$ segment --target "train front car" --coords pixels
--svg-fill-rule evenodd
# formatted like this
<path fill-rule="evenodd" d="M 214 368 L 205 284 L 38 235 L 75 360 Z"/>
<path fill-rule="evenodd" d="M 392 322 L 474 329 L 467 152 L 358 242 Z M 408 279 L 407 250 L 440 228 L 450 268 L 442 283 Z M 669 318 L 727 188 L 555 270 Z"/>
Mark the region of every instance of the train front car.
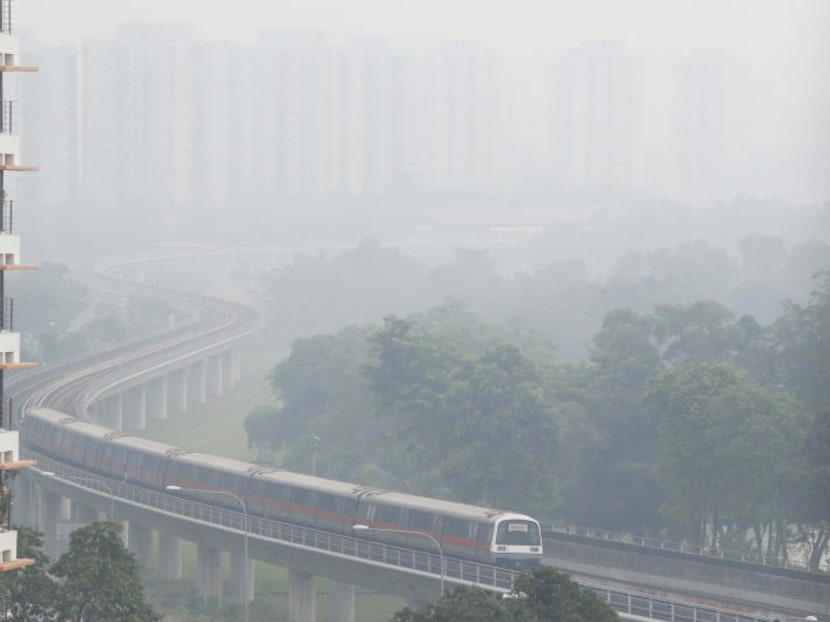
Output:
<path fill-rule="evenodd" d="M 522 569 L 538 565 L 541 561 L 543 550 L 540 525 L 536 520 L 528 516 L 520 514 L 503 514 L 494 518 L 495 526 L 493 530 L 490 548 L 493 563 L 500 566 Z"/>

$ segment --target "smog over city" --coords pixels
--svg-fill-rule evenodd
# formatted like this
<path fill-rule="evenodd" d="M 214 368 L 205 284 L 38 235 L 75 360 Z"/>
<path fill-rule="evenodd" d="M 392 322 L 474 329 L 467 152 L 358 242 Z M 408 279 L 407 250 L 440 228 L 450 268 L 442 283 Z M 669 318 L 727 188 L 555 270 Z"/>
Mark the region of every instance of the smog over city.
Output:
<path fill-rule="evenodd" d="M 55 562 L 43 585 L 62 577 L 61 608 L 85 589 L 69 580 L 101 542 L 144 584 L 143 619 L 316 622 L 315 602 L 328 599 L 334 620 L 376 621 L 549 619 L 559 607 L 592 611 L 583 619 L 615 621 L 614 609 L 591 596 L 537 598 L 566 572 L 576 581 L 610 579 L 625 570 L 628 591 L 665 591 L 671 600 L 693 595 L 719 609 L 743 608 L 760 621 L 830 620 L 826 591 L 830 560 L 830 461 L 830 2 L 823 0 L 483 0 L 129 0 L 0 0 L 0 191 L 4 200 L 0 226 L 0 338 L 12 335 L 0 374 L 1 433 L 20 427 L 21 455 L 39 465 L 22 469 L 0 517 L 22 522 L 18 552 L 33 557 L 40 546 Z M 434 618 L 429 607 L 471 576 L 486 590 L 532 598 L 503 599 L 470 589 Z M 58 606 L 16 584 L 5 589 L 34 613 Z M 95 619 L 116 619 L 102 589 Z M 653 546 L 666 552 L 658 584 L 653 578 Z M 736 571 L 723 585 L 711 582 L 727 562 Z M 71 516 L 59 513 L 61 496 L 72 499 Z M 191 518 L 209 525 L 196 535 Z M 128 523 L 125 549 L 118 533 Z"/>

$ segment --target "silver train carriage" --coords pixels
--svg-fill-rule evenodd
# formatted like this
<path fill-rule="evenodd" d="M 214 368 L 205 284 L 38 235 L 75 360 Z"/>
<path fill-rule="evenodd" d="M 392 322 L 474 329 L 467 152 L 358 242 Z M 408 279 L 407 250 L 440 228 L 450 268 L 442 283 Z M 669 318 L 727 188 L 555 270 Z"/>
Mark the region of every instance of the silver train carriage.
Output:
<path fill-rule="evenodd" d="M 240 509 L 232 495 L 210 494 L 219 490 L 240 496 L 249 515 L 296 523 L 427 551 L 438 550 L 424 533 L 439 541 L 445 555 L 513 567 L 523 567 L 539 564 L 543 551 L 540 526 L 534 518 L 521 514 L 361 486 L 181 449 L 163 443 L 123 434 L 44 407 L 26 413 L 21 423 L 21 442 L 29 449 L 110 478 L 161 490 L 170 485 L 197 491 L 181 490 L 174 493 L 233 509 Z M 356 523 L 376 528 L 359 532 L 352 530 Z"/>

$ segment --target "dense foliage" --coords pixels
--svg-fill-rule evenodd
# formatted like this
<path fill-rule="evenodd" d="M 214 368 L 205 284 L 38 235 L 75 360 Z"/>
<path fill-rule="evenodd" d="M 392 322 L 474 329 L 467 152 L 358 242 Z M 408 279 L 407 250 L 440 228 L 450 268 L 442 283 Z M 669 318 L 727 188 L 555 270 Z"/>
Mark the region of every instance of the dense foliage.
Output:
<path fill-rule="evenodd" d="M 532 572 L 523 574 L 516 580 L 513 592 L 506 598 L 500 598 L 477 587 L 460 587 L 453 590 L 436 603 L 422 610 L 414 611 L 408 607 L 398 612 L 391 622 L 615 622 L 620 619 L 615 610 L 591 591 L 580 587 L 565 574 L 550 567 L 540 567 Z"/>
<path fill-rule="evenodd" d="M 121 534 L 122 525 L 106 522 L 95 522 L 70 534 L 69 549 L 52 565 L 42 551 L 43 535 L 27 527 L 18 528 L 18 558 L 35 559 L 34 565 L 0 575 L 0 589 L 7 591 L 11 618 L 21 621 L 86 622 L 153 622 L 162 619 L 146 600 L 137 560 L 125 547 Z"/>
<path fill-rule="evenodd" d="M 543 517 L 653 535 L 682 537 L 700 545 L 772 557 L 787 556 L 796 540 L 811 548 L 810 562 L 816 567 L 828 540 L 828 411 L 830 376 L 830 277 L 825 271 L 812 280 L 813 292 L 803 303 L 788 302 L 765 325 L 749 314 L 739 316 L 715 297 L 694 299 L 685 291 L 713 291 L 713 274 L 720 273 L 720 299 L 740 290 L 739 268 L 715 248 L 695 245 L 649 255 L 628 254 L 602 288 L 561 265 L 510 280 L 496 276 L 483 255 L 467 253 L 422 275 L 413 264 L 397 261 L 398 286 L 390 291 L 396 306 L 428 282 L 434 302 L 450 292 L 462 292 L 460 298 L 416 312 L 402 313 L 295 340 L 289 357 L 275 366 L 269 378 L 276 399 L 254 412 L 248 422 L 250 442 L 289 467 L 331 477 L 524 511 Z M 828 249 L 820 244 L 789 255 L 771 239 L 749 236 L 741 244 L 745 277 L 770 269 L 768 252 L 777 257 L 775 270 L 792 275 L 795 264 L 830 265 Z M 371 279 L 395 253 L 368 243 L 344 261 L 353 277 Z M 626 302 L 599 315 L 585 358 L 569 361 L 559 355 L 559 334 L 569 344 L 610 301 Z M 383 297 L 364 283 L 357 288 L 375 302 L 361 301 L 352 318 L 376 317 Z M 318 259 L 332 283 L 340 264 L 333 258 Z M 274 283 L 272 292 L 287 286 L 290 265 Z M 312 265 L 303 263 L 307 280 Z"/>

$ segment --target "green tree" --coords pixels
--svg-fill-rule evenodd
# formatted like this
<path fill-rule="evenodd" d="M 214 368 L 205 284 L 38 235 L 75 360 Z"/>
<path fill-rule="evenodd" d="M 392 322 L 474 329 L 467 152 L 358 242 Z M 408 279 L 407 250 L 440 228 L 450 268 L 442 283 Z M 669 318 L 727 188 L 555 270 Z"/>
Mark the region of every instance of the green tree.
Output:
<path fill-rule="evenodd" d="M 585 426 L 594 431 L 594 438 L 587 436 L 576 448 L 569 462 L 580 465 L 576 478 L 570 489 L 566 505 L 569 520 L 609 529 L 642 532 L 657 531 L 664 522 L 658 511 L 662 498 L 662 489 L 651 468 L 657 445 L 655 417 L 641 403 L 643 387 L 663 368 L 653 332 L 654 319 L 627 309 L 618 309 L 607 314 L 600 332 L 596 335 L 591 353 L 590 364 L 574 370 L 557 394 L 568 395 L 583 405 L 585 410 Z"/>
<path fill-rule="evenodd" d="M 741 338 L 741 332 L 731 311 L 718 302 L 709 300 L 696 302 L 688 306 L 678 305 L 659 305 L 655 310 L 655 335 L 661 347 L 665 361 L 672 364 L 679 364 L 691 362 L 711 362 L 732 360 L 738 350 Z"/>
<path fill-rule="evenodd" d="M 138 563 L 134 555 L 126 549 L 121 536 L 121 526 L 114 523 L 95 522 L 70 534 L 69 550 L 59 558 L 50 571 L 61 583 L 59 614 L 59 622 L 154 622 L 162 619 L 146 600 Z"/>
<path fill-rule="evenodd" d="M 786 525 L 786 501 L 784 493 L 791 485 L 796 472 L 805 424 L 802 411 L 786 397 L 765 390 L 733 367 L 723 363 L 695 363 L 669 369 L 656 378 L 647 388 L 646 401 L 658 417 L 659 446 L 654 466 L 668 493 L 663 510 L 678 525 L 688 528 L 698 544 L 704 545 L 710 535 L 710 546 L 717 548 L 727 524 L 754 528 L 761 553 L 761 533 L 768 533 L 767 553 L 775 554 L 783 548 Z"/>
<path fill-rule="evenodd" d="M 278 450 L 282 442 L 281 429 L 279 422 L 281 411 L 277 404 L 260 404 L 251 409 L 246 417 L 244 424 L 248 441 L 248 448 L 257 448 L 257 461 L 263 461 L 263 454 L 268 454 L 268 462 L 273 462 L 274 452 Z"/>
<path fill-rule="evenodd" d="M 505 610 L 495 595 L 477 587 L 460 587 L 448 592 L 441 600 L 425 609 L 416 611 L 406 608 L 396 613 L 391 622 L 510 622 Z"/>
<path fill-rule="evenodd" d="M 521 597 L 507 600 L 509 609 L 514 613 L 512 620 L 519 622 L 617 622 L 620 618 L 616 611 L 589 589 L 581 587 L 566 574 L 550 566 L 543 566 L 529 573 L 524 573 L 515 581 L 513 594 Z"/>
<path fill-rule="evenodd" d="M 10 613 L 9 619 L 24 622 L 42 622 L 56 619 L 57 613 L 54 599 L 58 586 L 54 579 L 47 572 L 50 560 L 43 552 L 43 535 L 32 528 L 17 526 L 18 540 L 18 559 L 35 559 L 35 564 L 12 571 L 0 573 L 0 593 L 8 595 L 7 608 Z"/>
<path fill-rule="evenodd" d="M 500 598 L 477 587 L 459 587 L 451 591 L 436 603 L 422 610 L 414 611 L 408 608 L 398 612 L 391 622 L 618 622 L 620 618 L 614 609 L 590 590 L 581 587 L 566 574 L 551 567 L 545 566 L 523 574 L 515 580 L 513 592 L 506 598 Z"/>

